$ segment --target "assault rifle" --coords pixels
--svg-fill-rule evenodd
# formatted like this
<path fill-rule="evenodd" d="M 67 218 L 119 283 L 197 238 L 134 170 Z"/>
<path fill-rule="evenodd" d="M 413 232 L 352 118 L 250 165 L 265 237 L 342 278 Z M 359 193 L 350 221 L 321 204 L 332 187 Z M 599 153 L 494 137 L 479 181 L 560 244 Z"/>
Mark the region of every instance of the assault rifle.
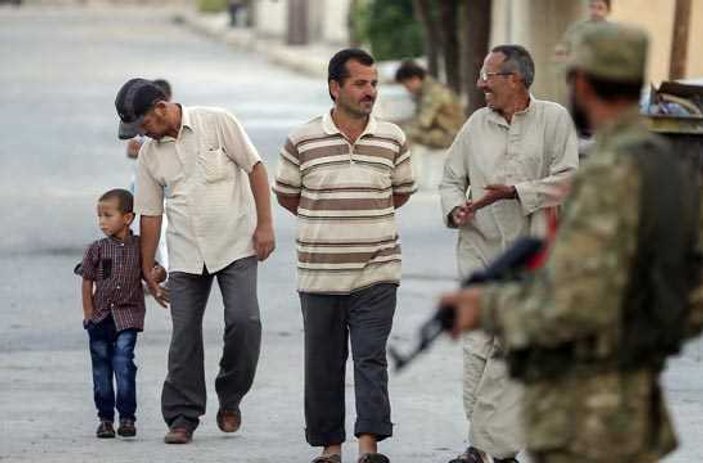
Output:
<path fill-rule="evenodd" d="M 499 281 L 507 281 L 518 278 L 523 271 L 537 267 L 543 258 L 544 241 L 536 238 L 526 237 L 518 240 L 506 251 L 484 269 L 475 272 L 462 282 L 462 288 L 477 284 Z M 443 332 L 452 330 L 455 320 L 455 306 L 441 306 L 432 318 L 423 323 L 419 330 L 419 339 L 415 347 L 408 354 L 402 354 L 393 346 L 389 346 L 389 355 L 394 365 L 394 370 L 398 371 L 404 368 L 420 354 L 428 349 Z"/>

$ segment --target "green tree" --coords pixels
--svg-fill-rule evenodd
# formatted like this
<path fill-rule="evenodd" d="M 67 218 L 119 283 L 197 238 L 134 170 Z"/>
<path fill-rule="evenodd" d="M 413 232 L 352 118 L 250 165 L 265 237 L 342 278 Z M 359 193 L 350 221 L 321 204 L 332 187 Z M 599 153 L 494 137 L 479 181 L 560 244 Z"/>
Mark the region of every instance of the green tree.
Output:
<path fill-rule="evenodd" d="M 413 0 L 372 0 L 368 6 L 367 29 L 367 35 L 373 53 L 376 59 L 383 60 L 421 56 L 424 51 L 424 39 L 422 27 L 415 18 L 413 11 Z"/>

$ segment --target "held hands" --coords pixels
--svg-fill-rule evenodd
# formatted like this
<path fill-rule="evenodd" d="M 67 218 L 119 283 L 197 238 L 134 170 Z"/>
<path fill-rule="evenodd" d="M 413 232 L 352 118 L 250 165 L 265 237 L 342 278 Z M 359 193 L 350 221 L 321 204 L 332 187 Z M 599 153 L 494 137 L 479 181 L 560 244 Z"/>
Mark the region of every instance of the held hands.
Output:
<path fill-rule="evenodd" d="M 275 241 L 273 227 L 270 225 L 257 225 L 253 235 L 253 241 L 254 247 L 258 260 L 261 261 L 265 260 L 271 254 L 275 248 Z"/>
<path fill-rule="evenodd" d="M 459 337 L 462 332 L 477 329 L 480 325 L 480 305 L 481 289 L 478 287 L 469 287 L 471 288 L 462 289 L 455 292 L 443 295 L 440 301 L 440 307 L 448 306 L 454 308 L 455 312 L 455 322 L 450 335 L 455 339 Z"/>
<path fill-rule="evenodd" d="M 166 272 L 164 268 L 157 264 L 148 271 L 144 272 L 144 277 L 149 291 L 156 301 L 160 305 L 164 308 L 167 308 L 170 301 L 168 289 L 160 285 L 159 283 L 165 280 Z"/>

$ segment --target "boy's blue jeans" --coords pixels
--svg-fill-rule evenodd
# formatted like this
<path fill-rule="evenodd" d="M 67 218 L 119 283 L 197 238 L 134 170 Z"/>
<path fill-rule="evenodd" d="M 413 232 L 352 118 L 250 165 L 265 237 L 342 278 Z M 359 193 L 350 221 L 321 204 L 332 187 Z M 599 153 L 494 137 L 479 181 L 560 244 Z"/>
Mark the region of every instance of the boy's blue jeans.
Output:
<path fill-rule="evenodd" d="M 89 323 L 86 328 L 88 332 L 92 364 L 94 400 L 100 419 L 106 421 L 114 421 L 114 409 L 117 408 L 121 419 L 135 420 L 136 404 L 136 374 L 137 368 L 134 362 L 134 352 L 137 336 L 137 330 L 129 329 L 117 332 L 115 326 L 113 318 L 110 316 L 96 324 Z M 113 384 L 113 375 L 116 383 L 117 394 L 115 395 Z"/>

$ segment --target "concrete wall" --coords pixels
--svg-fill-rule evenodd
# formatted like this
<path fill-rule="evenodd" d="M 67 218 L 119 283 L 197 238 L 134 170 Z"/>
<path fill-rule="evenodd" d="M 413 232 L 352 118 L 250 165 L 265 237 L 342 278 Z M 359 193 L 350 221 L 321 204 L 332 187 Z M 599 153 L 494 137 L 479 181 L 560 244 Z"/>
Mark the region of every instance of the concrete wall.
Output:
<path fill-rule="evenodd" d="M 258 34 L 265 36 L 285 38 L 287 27 L 288 4 L 287 0 L 255 0 L 256 14 L 256 19 L 257 23 L 255 27 Z"/>

